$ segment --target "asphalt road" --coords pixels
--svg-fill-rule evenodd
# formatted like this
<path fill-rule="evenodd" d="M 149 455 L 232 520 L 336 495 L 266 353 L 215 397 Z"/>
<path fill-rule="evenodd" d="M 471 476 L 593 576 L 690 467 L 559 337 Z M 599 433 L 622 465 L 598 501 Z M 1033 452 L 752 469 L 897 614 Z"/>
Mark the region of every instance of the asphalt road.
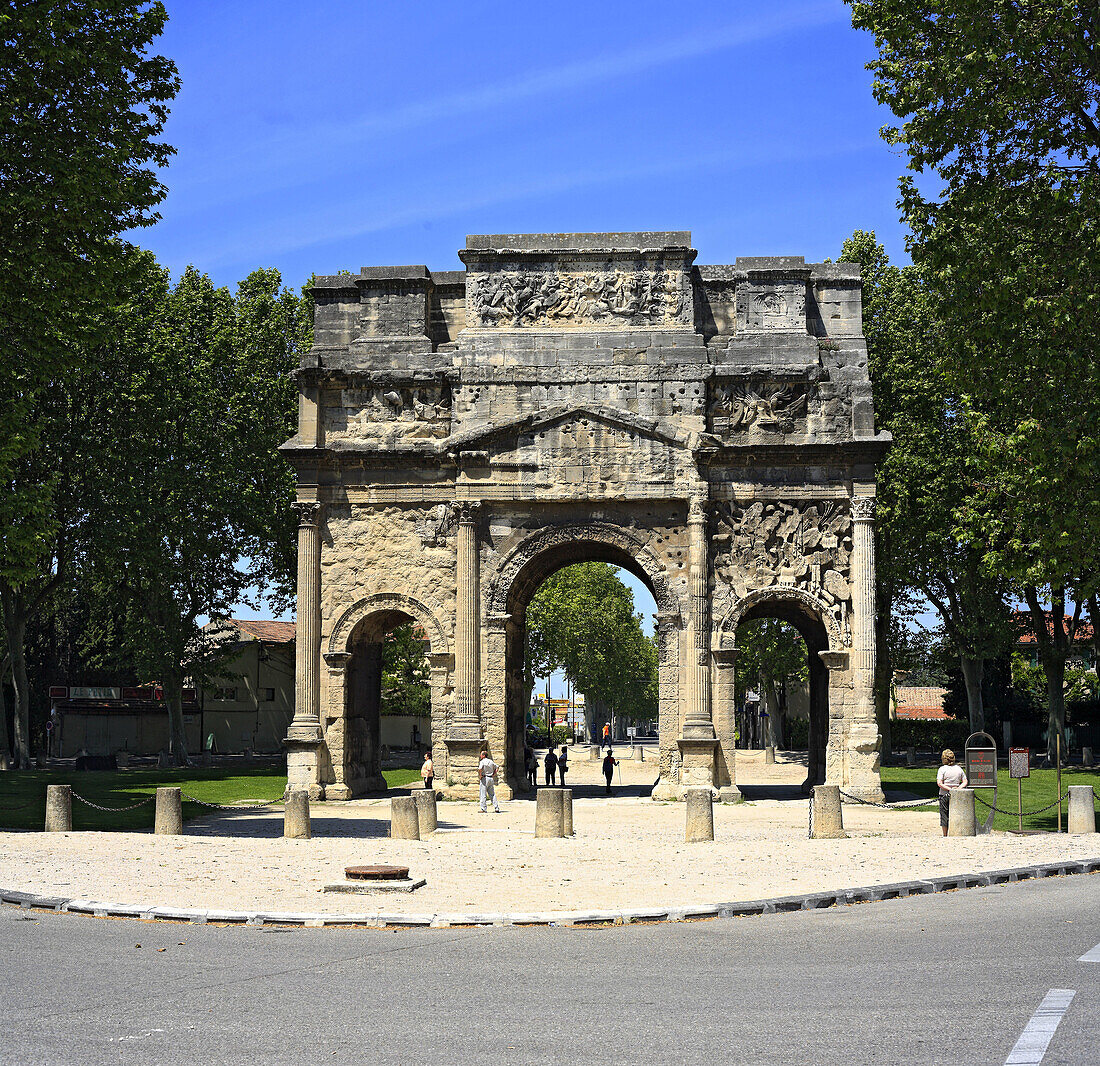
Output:
<path fill-rule="evenodd" d="M 408 931 L 197 927 L 0 910 L 0 1062 L 27 1064 L 389 1063 L 469 1066 L 487 1062 L 557 1064 L 726 1063 L 861 1066 L 868 1064 L 1003 1064 L 1050 989 L 1076 992 L 1044 1056 L 1012 1060 L 1047 1065 L 1100 1063 L 1100 962 L 1076 961 L 1100 942 L 1099 873 L 819 911 L 692 923 L 598 929 L 546 928 Z"/>

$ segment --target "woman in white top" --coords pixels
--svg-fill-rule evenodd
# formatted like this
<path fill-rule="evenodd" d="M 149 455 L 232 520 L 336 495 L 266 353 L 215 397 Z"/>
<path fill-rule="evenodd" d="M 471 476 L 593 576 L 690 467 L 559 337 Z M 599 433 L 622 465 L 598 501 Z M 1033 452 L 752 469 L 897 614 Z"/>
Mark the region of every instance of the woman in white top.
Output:
<path fill-rule="evenodd" d="M 944 749 L 941 756 L 942 763 L 937 775 L 937 784 L 939 788 L 940 821 L 943 835 L 947 837 L 948 829 L 950 792 L 955 789 L 965 787 L 968 783 L 966 775 L 962 768 L 957 765 L 955 753 L 950 749 Z"/>

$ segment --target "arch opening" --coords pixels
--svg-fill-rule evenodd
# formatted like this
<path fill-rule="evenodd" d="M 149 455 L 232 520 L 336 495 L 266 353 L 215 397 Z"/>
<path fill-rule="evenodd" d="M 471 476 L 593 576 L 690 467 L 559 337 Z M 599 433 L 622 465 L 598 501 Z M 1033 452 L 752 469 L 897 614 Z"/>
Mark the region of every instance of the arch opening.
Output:
<path fill-rule="evenodd" d="M 432 643 L 419 620 L 397 608 L 383 608 L 364 615 L 351 628 L 347 638 L 342 725 L 341 765 L 336 773 L 337 781 L 354 795 L 388 789 L 382 769 L 383 744 L 419 747 L 430 719 L 430 691 L 426 654 Z M 387 729 L 383 731 L 383 718 L 387 719 Z"/>
<path fill-rule="evenodd" d="M 544 727 L 532 733 L 528 728 L 528 712 L 531 708 L 532 680 L 541 681 L 528 672 L 529 607 L 543 585 L 566 569 L 585 563 L 603 563 L 637 577 L 650 603 L 634 603 L 629 585 L 621 590 L 630 601 L 631 620 L 636 612 L 656 615 L 660 602 L 650 575 L 632 554 L 623 547 L 603 541 L 577 538 L 549 546 L 535 553 L 517 570 L 503 597 L 507 618 L 504 643 L 505 673 L 504 713 L 506 768 L 513 791 L 524 792 L 531 790 L 526 768 L 532 752 L 538 761 L 537 781 L 544 784 L 548 729 Z M 655 723 L 658 715 L 656 700 L 650 709 L 642 700 L 635 706 L 611 707 L 590 692 L 584 692 L 585 706 L 580 732 L 587 744 L 602 737 L 603 724 L 610 725 L 615 742 L 626 740 L 625 721 L 640 716 L 643 721 Z M 575 778 L 568 786 L 597 796 L 606 793 L 604 784 L 577 784 Z M 661 651 L 659 643 L 652 660 L 653 684 L 656 688 L 656 663 Z M 651 781 L 645 787 L 628 785 L 626 790 L 648 795 Z M 552 725 L 553 713 L 546 707 L 547 722 Z M 586 757 L 587 747 L 580 748 L 580 758 Z M 576 749 L 571 759 L 576 772 Z"/>
<path fill-rule="evenodd" d="M 786 695 L 799 718 L 805 706 L 805 728 L 806 774 L 800 790 L 807 793 L 813 785 L 824 783 L 826 771 L 826 748 L 829 736 L 829 672 L 819 653 L 830 650 L 830 632 L 824 620 L 803 600 L 778 596 L 762 599 L 749 605 L 736 618 L 736 644 L 739 649 L 752 644 L 750 633 L 755 623 L 771 620 L 779 623 L 796 633 L 804 651 L 804 669 L 793 671 L 797 680 L 793 689 L 789 688 Z M 797 750 L 792 742 L 801 731 L 792 721 L 788 729 L 777 728 L 778 724 L 769 720 L 775 709 L 770 710 L 765 729 L 760 729 L 759 709 L 756 722 L 750 722 L 743 691 L 738 696 L 742 748 L 750 740 L 770 740 L 788 752 L 801 750 L 801 738 Z M 784 641 L 781 631 L 772 629 L 779 642 L 769 651 L 779 662 L 793 653 L 788 640 Z"/>

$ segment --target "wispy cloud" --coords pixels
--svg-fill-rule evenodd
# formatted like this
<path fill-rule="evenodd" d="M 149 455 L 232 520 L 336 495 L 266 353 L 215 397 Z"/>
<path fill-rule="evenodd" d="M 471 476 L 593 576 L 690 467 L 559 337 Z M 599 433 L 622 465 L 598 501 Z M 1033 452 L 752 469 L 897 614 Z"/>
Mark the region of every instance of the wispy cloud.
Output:
<path fill-rule="evenodd" d="M 220 154 L 209 166 L 180 171 L 177 181 L 171 171 L 165 176 L 170 187 L 185 198 L 182 210 L 190 213 L 233 198 L 298 185 L 304 180 L 303 160 L 308 160 L 308 178 L 346 167 L 352 146 L 405 135 L 424 126 L 446 127 L 457 120 L 522 105 L 637 75 L 660 67 L 715 54 L 808 29 L 847 21 L 847 10 L 836 0 L 814 0 L 797 4 L 773 5 L 769 10 L 724 26 L 706 26 L 681 36 L 608 51 L 591 58 L 462 91 L 410 103 L 350 122 L 308 123 L 278 136 L 239 144 L 234 152 Z M 199 186 L 217 185 L 209 197 L 197 192 Z M 386 153 L 391 164 L 400 154 Z M 236 175 L 240 182 L 226 181 Z"/>
<path fill-rule="evenodd" d="M 196 252 L 193 258 L 207 267 L 229 266 L 239 260 L 242 248 L 247 248 L 250 261 L 269 261 L 306 248 L 389 231 L 477 212 L 488 208 L 586 189 L 640 182 L 687 173 L 703 174 L 718 169 L 728 171 L 834 159 L 877 148 L 878 139 L 872 138 L 824 142 L 813 147 L 790 143 L 763 149 L 755 144 L 749 153 L 741 146 L 679 156 L 646 165 L 636 163 L 618 168 L 571 170 L 542 176 L 535 180 L 504 184 L 482 191 L 448 189 L 429 198 L 411 192 L 406 201 L 370 195 L 280 218 L 276 223 L 252 227 L 247 231 L 222 234 L 218 242 Z M 332 265 L 331 269 L 350 266 L 343 263 Z M 673 218 L 668 226 L 680 224 Z"/>

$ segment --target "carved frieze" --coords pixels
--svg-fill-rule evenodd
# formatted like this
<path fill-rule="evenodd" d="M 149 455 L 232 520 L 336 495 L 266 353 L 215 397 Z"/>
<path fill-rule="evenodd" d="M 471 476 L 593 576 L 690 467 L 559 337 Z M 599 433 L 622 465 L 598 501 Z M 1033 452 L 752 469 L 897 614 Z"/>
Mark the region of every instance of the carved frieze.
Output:
<path fill-rule="evenodd" d="M 766 433 L 790 433 L 805 418 L 807 407 L 807 386 L 801 383 L 749 382 L 735 382 L 726 384 L 715 384 L 708 408 L 708 429 L 719 436 L 729 437 L 755 430 Z"/>
<path fill-rule="evenodd" d="M 427 510 L 416 524 L 416 531 L 425 546 L 434 547 L 442 546 L 457 526 L 457 519 L 455 507 L 450 503 L 442 503 Z"/>
<path fill-rule="evenodd" d="M 778 282 L 766 285 L 757 282 L 738 289 L 738 319 L 750 330 L 804 330 L 806 321 L 806 296 L 805 283 L 792 283 Z"/>
<path fill-rule="evenodd" d="M 572 272 L 556 270 L 499 271 L 471 274 L 467 280 L 468 324 L 475 327 L 567 327 L 596 324 L 615 326 L 660 326 L 690 322 L 693 298 L 685 272 L 665 270 L 609 270 L 591 269 Z"/>
<path fill-rule="evenodd" d="M 716 510 L 715 549 L 715 572 L 730 588 L 737 601 L 768 587 L 779 586 L 805 591 L 824 603 L 833 613 L 847 643 L 849 639 L 848 614 L 852 595 L 850 565 L 852 542 L 852 520 L 846 508 L 834 501 L 795 503 L 779 501 L 757 501 L 745 507 L 719 503 Z"/>
<path fill-rule="evenodd" d="M 404 437 L 409 438 L 443 438 L 449 434 L 451 421 L 451 399 L 449 387 L 440 385 L 410 387 L 394 386 L 348 389 L 343 392 L 343 408 L 336 411 L 346 423 L 347 436 L 359 439 Z M 340 427 L 326 425 L 326 432 L 339 431 Z"/>

